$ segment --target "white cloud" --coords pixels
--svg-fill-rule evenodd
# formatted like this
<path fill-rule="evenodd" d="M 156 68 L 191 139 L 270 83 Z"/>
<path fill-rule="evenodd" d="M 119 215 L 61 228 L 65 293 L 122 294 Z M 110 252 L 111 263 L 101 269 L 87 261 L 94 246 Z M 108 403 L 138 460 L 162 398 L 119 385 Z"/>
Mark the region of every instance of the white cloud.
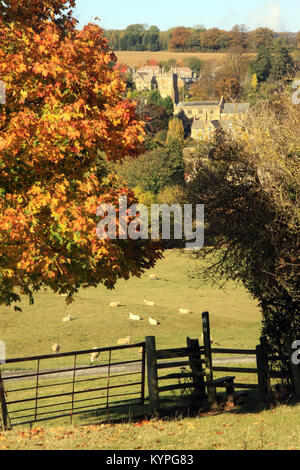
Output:
<path fill-rule="evenodd" d="M 216 27 L 220 28 L 221 29 L 231 29 L 235 24 L 235 18 L 237 17 L 236 12 L 232 9 L 231 9 L 221 18 L 216 22 Z"/>
<path fill-rule="evenodd" d="M 249 15 L 247 20 L 247 24 L 251 30 L 261 26 L 270 28 L 276 31 L 284 31 L 286 22 L 279 2 L 278 0 L 273 0 L 266 2 L 260 7 L 252 11 Z"/>

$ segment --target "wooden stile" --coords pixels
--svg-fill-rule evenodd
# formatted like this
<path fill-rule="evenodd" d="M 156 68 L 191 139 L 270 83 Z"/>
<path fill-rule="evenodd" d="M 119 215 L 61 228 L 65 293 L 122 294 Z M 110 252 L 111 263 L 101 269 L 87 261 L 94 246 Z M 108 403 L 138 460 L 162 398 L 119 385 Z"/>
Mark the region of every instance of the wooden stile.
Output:
<path fill-rule="evenodd" d="M 150 407 L 152 412 L 156 413 L 159 409 L 159 396 L 158 381 L 157 366 L 156 345 L 155 336 L 146 337 L 146 343 L 147 365 L 148 388 Z"/>
<path fill-rule="evenodd" d="M 0 421 L 0 426 L 2 421 L 3 430 L 7 430 L 11 428 L 10 424 L 9 419 L 6 402 L 4 385 L 1 373 L 1 369 L 0 371 L 0 400 L 1 404 L 0 415 L 1 420 Z"/>
<path fill-rule="evenodd" d="M 256 346 L 257 369 L 258 377 L 258 381 L 261 399 L 266 404 L 270 402 L 271 396 L 270 374 L 268 361 L 267 346 L 266 337 L 261 337 L 260 341 L 260 345 Z"/>
<path fill-rule="evenodd" d="M 210 333 L 209 312 L 203 312 L 202 315 L 203 340 L 204 345 L 205 365 L 206 378 L 207 388 L 208 401 L 212 404 L 216 404 L 217 402 L 216 388 L 208 385 L 213 381 L 212 359 L 211 348 L 211 343 L 210 339 L 211 337 Z"/>
<path fill-rule="evenodd" d="M 198 339 L 193 339 L 187 338 L 187 346 L 193 354 L 190 353 L 189 360 L 190 358 L 190 367 L 192 372 L 193 380 L 195 384 L 195 395 L 200 401 L 207 399 L 207 396 L 205 390 L 204 371 L 202 367 L 201 360 L 199 343 Z"/>

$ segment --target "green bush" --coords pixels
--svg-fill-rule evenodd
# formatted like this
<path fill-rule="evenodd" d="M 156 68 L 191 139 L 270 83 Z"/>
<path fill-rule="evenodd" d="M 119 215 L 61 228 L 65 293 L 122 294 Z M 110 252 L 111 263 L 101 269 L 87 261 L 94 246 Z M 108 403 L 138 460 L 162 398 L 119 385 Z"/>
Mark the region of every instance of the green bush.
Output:
<path fill-rule="evenodd" d="M 171 147 L 160 148 L 149 151 L 143 154 L 136 159 L 128 158 L 121 164 L 116 164 L 115 169 L 117 174 L 125 179 L 130 188 L 140 187 L 143 192 L 149 191 L 156 195 L 167 186 L 184 183 L 184 165 L 181 147 L 177 145 L 173 142 Z"/>

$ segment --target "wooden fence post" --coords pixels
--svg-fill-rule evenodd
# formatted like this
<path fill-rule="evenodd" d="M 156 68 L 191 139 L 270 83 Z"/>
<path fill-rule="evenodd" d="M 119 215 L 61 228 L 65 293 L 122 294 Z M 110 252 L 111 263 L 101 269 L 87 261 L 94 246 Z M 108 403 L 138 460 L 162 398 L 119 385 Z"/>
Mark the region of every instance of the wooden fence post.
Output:
<path fill-rule="evenodd" d="M 150 336 L 145 339 L 146 343 L 147 365 L 148 388 L 150 407 L 152 412 L 156 413 L 159 409 L 159 402 L 158 379 L 157 369 L 156 346 L 156 342 L 154 336 Z"/>
<path fill-rule="evenodd" d="M 257 368 L 259 389 L 260 393 L 261 400 L 265 403 L 269 403 L 271 398 L 270 374 L 268 360 L 267 346 L 267 342 L 265 337 L 260 337 L 260 345 L 256 346 L 256 350 Z"/>
<path fill-rule="evenodd" d="M 205 391 L 204 372 L 201 362 L 201 358 L 199 344 L 199 339 L 193 339 L 187 338 L 187 346 L 193 354 L 189 355 L 190 365 L 191 370 L 193 375 L 193 380 L 195 384 L 195 394 L 199 400 L 203 400 L 208 398 Z"/>
<path fill-rule="evenodd" d="M 211 350 L 211 338 L 210 331 L 209 316 L 209 312 L 203 312 L 202 315 L 203 340 L 204 345 L 205 363 L 205 373 L 206 377 L 207 389 L 208 401 L 213 404 L 217 402 L 216 390 L 215 387 L 209 386 L 209 383 L 213 381 L 212 359 Z"/>
<path fill-rule="evenodd" d="M 300 400 L 300 364 L 295 364 L 293 360 L 293 356 L 295 353 L 295 348 L 292 347 L 294 343 L 295 342 L 293 342 L 290 349 L 291 351 L 290 355 L 291 359 L 291 366 L 293 377 L 293 382 L 296 400 Z"/>
<path fill-rule="evenodd" d="M 5 397 L 5 393 L 2 376 L 1 373 L 1 369 L 0 371 L 0 398 L 1 406 L 0 413 L 1 411 L 0 417 L 3 424 L 3 429 L 5 430 L 10 429 L 10 427 L 7 409 L 6 401 Z M 0 423 L 1 425 L 1 421 Z"/>

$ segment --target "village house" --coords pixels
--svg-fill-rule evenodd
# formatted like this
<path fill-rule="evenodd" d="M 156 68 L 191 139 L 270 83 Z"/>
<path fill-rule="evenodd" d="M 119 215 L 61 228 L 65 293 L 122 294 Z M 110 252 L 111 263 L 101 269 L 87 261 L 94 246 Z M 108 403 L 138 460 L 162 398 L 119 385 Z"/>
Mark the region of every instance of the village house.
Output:
<path fill-rule="evenodd" d="M 183 88 L 187 82 L 192 82 L 197 78 L 189 67 L 173 67 L 169 72 L 165 72 L 165 70 L 158 66 L 152 66 L 148 65 L 139 68 L 138 70 L 133 73 L 133 81 L 135 84 L 137 91 L 150 91 L 156 88 L 160 91 L 162 98 L 171 97 L 174 103 L 177 103 L 179 99 L 179 92 L 178 90 Z"/>
<path fill-rule="evenodd" d="M 180 102 L 174 105 L 174 115 L 176 115 L 186 122 L 189 123 L 191 132 L 191 138 L 195 140 L 203 140 L 210 139 L 216 129 L 232 130 L 236 126 L 241 126 L 245 121 L 249 108 L 249 103 L 225 103 L 223 96 L 220 101 L 186 102 Z"/>

